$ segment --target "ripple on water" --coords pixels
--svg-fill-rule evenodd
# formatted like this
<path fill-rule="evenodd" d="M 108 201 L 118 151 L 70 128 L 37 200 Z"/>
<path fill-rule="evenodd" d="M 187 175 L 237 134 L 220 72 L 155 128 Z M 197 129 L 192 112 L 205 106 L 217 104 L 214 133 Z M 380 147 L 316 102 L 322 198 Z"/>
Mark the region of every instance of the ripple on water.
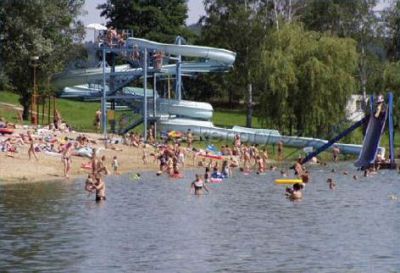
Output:
<path fill-rule="evenodd" d="M 107 201 L 100 204 L 93 202 L 94 196 L 89 196 L 83 192 L 83 179 L 73 183 L 40 183 L 32 185 L 10 185 L 0 187 L 0 270 L 9 272 L 243 272 L 400 272 L 400 235 L 399 202 L 389 196 L 399 194 L 398 176 L 395 172 L 385 171 L 373 177 L 352 179 L 356 171 L 349 166 L 342 164 L 324 169 L 312 169 L 313 180 L 304 190 L 304 199 L 299 202 L 291 202 L 284 198 L 284 187 L 273 183 L 279 172 L 269 173 L 263 176 L 243 176 L 239 173 L 221 184 L 210 185 L 211 190 L 208 195 L 197 197 L 190 194 L 190 183 L 194 173 L 188 172 L 185 179 L 175 180 L 158 177 L 151 173 L 144 173 L 140 181 L 131 181 L 128 176 L 107 177 Z M 336 191 L 329 190 L 325 180 L 329 177 L 335 178 L 337 185 Z M 335 173 L 329 172 L 333 168 L 337 169 Z M 349 175 L 342 174 L 345 169 Z"/>

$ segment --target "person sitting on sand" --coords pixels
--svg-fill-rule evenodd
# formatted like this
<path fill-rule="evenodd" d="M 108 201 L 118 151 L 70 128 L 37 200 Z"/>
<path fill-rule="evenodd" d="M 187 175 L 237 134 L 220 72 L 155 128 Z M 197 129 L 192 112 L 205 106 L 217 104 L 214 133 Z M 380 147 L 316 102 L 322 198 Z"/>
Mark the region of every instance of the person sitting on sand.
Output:
<path fill-rule="evenodd" d="M 205 185 L 203 181 L 198 174 L 195 175 L 195 179 L 191 184 L 191 189 L 194 190 L 194 194 L 196 195 L 200 195 L 204 194 L 204 193 L 203 189 L 208 192 L 209 192 L 209 190 L 207 186 Z"/>

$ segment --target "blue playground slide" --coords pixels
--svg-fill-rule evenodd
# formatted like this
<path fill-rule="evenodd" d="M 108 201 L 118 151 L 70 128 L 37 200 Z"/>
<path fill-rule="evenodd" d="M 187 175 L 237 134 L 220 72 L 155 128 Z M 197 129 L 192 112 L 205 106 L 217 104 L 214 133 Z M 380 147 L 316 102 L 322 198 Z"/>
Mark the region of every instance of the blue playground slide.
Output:
<path fill-rule="evenodd" d="M 387 110 L 385 114 L 378 118 L 371 114 L 368 124 L 361 151 L 358 160 L 353 164 L 357 167 L 367 167 L 374 163 L 378 150 L 378 148 L 383 131 L 385 127 L 385 123 L 387 116 Z"/>

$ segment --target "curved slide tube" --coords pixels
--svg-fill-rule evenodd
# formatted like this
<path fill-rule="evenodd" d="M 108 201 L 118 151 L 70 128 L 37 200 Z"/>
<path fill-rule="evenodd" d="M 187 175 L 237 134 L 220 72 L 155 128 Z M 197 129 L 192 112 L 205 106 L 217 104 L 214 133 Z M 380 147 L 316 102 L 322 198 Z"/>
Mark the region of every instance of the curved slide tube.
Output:
<path fill-rule="evenodd" d="M 204 58 L 216 61 L 221 63 L 227 66 L 232 66 L 234 62 L 236 57 L 236 53 L 228 50 L 222 49 L 203 46 L 189 45 L 165 44 L 139 38 L 127 38 L 127 46 L 132 47 L 137 45 L 140 48 L 146 48 L 151 49 L 160 50 L 167 54 L 180 55 L 188 57 L 193 57 Z"/>
<path fill-rule="evenodd" d="M 359 155 L 358 160 L 353 164 L 357 167 L 367 167 L 374 163 L 376 156 L 378 152 L 378 148 L 383 131 L 385 127 L 385 123 L 387 115 L 387 110 L 382 117 L 377 118 L 373 115 L 371 115 L 369 120 L 368 125 L 364 139 L 363 143 L 363 147 Z"/>
<path fill-rule="evenodd" d="M 160 50 L 168 54 L 180 55 L 188 57 L 195 57 L 209 59 L 206 61 L 182 62 L 181 67 L 182 74 L 216 72 L 228 70 L 233 64 L 237 54 L 228 50 L 203 46 L 185 45 L 165 44 L 137 38 L 128 38 L 126 44 L 126 50 L 132 50 L 132 46 L 146 47 L 150 49 Z M 79 85 L 95 81 L 102 81 L 103 77 L 103 67 L 82 69 L 72 70 L 56 74 L 52 77 L 52 85 L 57 88 L 62 88 L 69 86 Z M 139 77 L 143 76 L 143 70 L 141 67 L 137 68 L 132 68 L 128 65 L 115 66 L 115 76 L 120 77 Z M 176 64 L 168 64 L 162 66 L 160 70 L 153 71 L 159 73 L 163 73 L 172 75 L 176 74 Z M 111 76 L 111 67 L 106 67 L 105 70 L 107 79 Z M 151 66 L 148 72 L 152 72 Z"/>
<path fill-rule="evenodd" d="M 223 139 L 227 141 L 233 141 L 235 134 L 240 134 L 242 142 L 248 142 L 262 145 L 267 144 L 275 144 L 279 141 L 283 142 L 285 146 L 298 147 L 298 148 L 311 147 L 318 149 L 329 142 L 326 140 L 312 138 L 291 136 L 283 136 L 273 131 L 269 133 L 256 133 L 251 131 L 247 132 L 242 130 L 228 129 L 216 127 L 209 121 L 200 121 L 188 119 L 180 119 L 176 118 L 163 121 L 160 121 L 161 129 L 166 131 L 171 130 L 186 132 L 189 128 L 195 134 L 210 139 Z M 352 154 L 359 154 L 362 149 L 362 145 L 335 143 L 343 153 Z"/>

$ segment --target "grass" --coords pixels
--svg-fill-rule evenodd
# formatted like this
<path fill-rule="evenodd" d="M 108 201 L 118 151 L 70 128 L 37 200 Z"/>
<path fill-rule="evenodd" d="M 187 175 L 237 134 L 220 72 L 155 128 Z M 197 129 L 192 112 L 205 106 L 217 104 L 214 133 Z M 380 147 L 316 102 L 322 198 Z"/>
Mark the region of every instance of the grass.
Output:
<path fill-rule="evenodd" d="M 236 125 L 239 126 L 246 126 L 246 113 L 247 112 L 243 111 L 240 112 L 236 110 L 222 109 L 218 109 L 214 111 L 213 118 L 213 123 L 217 126 L 226 128 L 230 128 Z M 254 128 L 262 128 L 261 124 L 260 123 L 256 117 L 253 117 L 252 124 Z"/>
<path fill-rule="evenodd" d="M 100 106 L 100 102 L 82 102 L 73 100 L 61 99 L 57 99 L 56 104 L 57 109 L 61 112 L 62 118 L 76 130 L 86 132 L 92 132 L 96 130 L 93 124 L 95 113 Z M 235 109 L 223 109 L 217 108 L 214 113 L 213 118 L 214 125 L 227 128 L 235 126 L 246 126 L 246 115 L 245 110 Z M 18 122 L 16 112 L 12 107 L 6 106 L 0 104 L 0 117 L 3 117 L 13 122 Z M 0 92 L 0 102 L 12 104 L 19 106 L 18 95 L 8 92 Z M 362 143 L 363 138 L 361 128 L 352 133 L 350 138 L 345 139 L 351 143 Z M 302 153 L 301 149 L 285 147 L 285 153 L 290 159 L 294 159 L 298 157 L 299 153 Z M 388 148 L 389 144 L 388 133 L 386 132 L 381 141 L 381 146 Z M 260 123 L 256 117 L 253 117 L 253 127 L 258 128 L 262 128 Z M 400 146 L 400 135 L 398 131 L 395 135 L 395 146 Z M 274 147 L 270 145 L 266 146 L 269 153 L 272 155 L 274 154 Z M 223 141 L 215 141 L 211 142 L 218 147 L 225 144 Z M 199 143 L 199 147 L 205 148 L 209 143 L 204 141 L 203 143 Z M 143 130 L 143 125 L 137 127 L 134 131 L 139 132 Z M 322 155 L 323 158 L 330 158 L 331 156 L 329 152 Z M 120 114 L 119 112 L 117 115 L 117 121 Z M 45 113 L 47 113 L 47 108 L 45 108 Z"/>

